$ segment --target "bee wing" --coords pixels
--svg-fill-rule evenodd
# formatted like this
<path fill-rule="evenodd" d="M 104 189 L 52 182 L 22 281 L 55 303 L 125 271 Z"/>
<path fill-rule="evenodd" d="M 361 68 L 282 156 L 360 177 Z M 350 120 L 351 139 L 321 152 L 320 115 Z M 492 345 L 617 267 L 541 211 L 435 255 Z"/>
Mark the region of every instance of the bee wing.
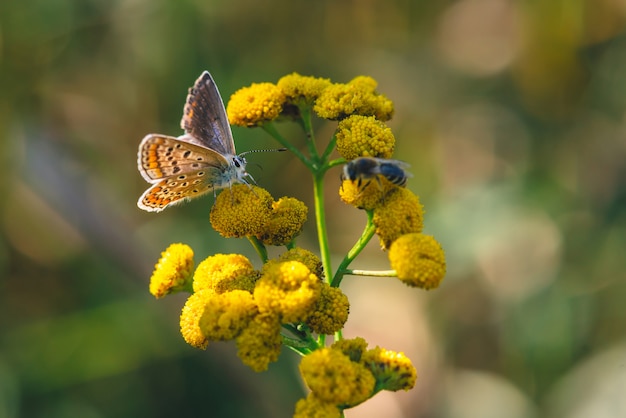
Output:
<path fill-rule="evenodd" d="M 213 150 L 222 155 L 235 155 L 235 148 L 231 130 L 223 102 L 213 78 L 208 71 L 204 71 L 189 91 L 184 109 L 184 113 L 181 122 L 181 127 L 187 134 L 184 140 Z"/>
<path fill-rule="evenodd" d="M 392 159 L 387 159 L 377 158 L 378 162 L 382 165 L 385 165 L 394 166 L 403 171 L 405 176 L 408 177 L 412 177 L 412 175 L 408 170 L 409 167 L 410 169 L 410 164 L 406 162 L 400 160 Z"/>

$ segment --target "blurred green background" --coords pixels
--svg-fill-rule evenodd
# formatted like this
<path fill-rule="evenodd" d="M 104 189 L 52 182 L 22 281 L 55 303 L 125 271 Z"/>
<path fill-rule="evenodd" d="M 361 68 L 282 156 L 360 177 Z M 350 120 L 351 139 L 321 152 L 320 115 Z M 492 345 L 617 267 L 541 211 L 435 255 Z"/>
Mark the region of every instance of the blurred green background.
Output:
<path fill-rule="evenodd" d="M 626 201 L 626 3 L 616 0 L 305 1 L 97 0 L 5 0 L 0 5 L 0 158 L 2 162 L 0 218 L 0 417 L 290 417 L 295 403 L 305 392 L 298 377 L 296 356 L 287 350 L 268 372 L 255 375 L 238 361 L 232 344 L 212 344 L 205 353 L 186 346 L 178 332 L 178 316 L 185 299 L 181 294 L 158 302 L 147 291 L 148 279 L 161 251 L 171 242 L 186 242 L 195 248 L 197 262 L 216 252 L 253 253 L 246 241 L 222 239 L 207 222 L 212 196 L 155 215 L 138 210 L 136 200 L 147 186 L 135 168 L 138 142 L 149 132 L 177 135 L 187 90 L 204 69 L 211 71 L 225 100 L 236 90 L 253 82 L 272 81 L 294 71 L 344 82 L 358 75 L 372 75 L 379 83 L 378 91 L 393 99 L 397 110 L 390 124 L 397 138 L 397 156 L 413 165 L 409 188 L 419 194 L 426 209 L 426 232 L 435 236 L 446 249 L 449 275 L 438 290 L 427 292 L 407 288 L 396 280 L 349 277 L 343 281 L 352 306 L 345 336 L 363 336 L 373 345 L 407 353 L 418 369 L 418 383 L 411 392 L 382 393 L 346 414 L 350 417 L 626 417 L 626 217 L 623 209 Z M 292 156 L 278 153 L 250 155 L 250 171 L 276 198 L 289 194 L 311 203 L 309 176 Z M 366 217 L 337 198 L 339 170 L 329 172 L 327 202 L 334 254 L 340 258 L 359 235 Z M 277 147 L 262 130 L 233 129 L 238 151 Z M 388 269 L 386 256 L 374 241 L 353 268 Z M 316 250 L 312 212 L 299 244 Z M 335 124 L 318 122 L 318 140 L 331 137 Z M 280 127 L 285 135 L 302 145 L 301 133 L 292 126 Z"/>

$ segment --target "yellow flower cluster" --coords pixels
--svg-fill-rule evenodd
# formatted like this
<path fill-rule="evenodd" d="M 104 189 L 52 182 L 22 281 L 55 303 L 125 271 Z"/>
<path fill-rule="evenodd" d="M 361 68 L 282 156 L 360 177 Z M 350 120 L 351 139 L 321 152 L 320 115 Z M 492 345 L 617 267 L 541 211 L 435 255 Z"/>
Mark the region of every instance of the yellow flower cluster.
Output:
<path fill-rule="evenodd" d="M 228 292 L 214 295 L 206 305 L 203 313 L 199 321 L 199 326 L 202 333 L 208 340 L 215 341 L 224 341 L 234 339 L 248 326 L 250 322 L 257 314 L 258 310 L 252 295 L 248 292 L 243 290 L 235 290 Z"/>
<path fill-rule="evenodd" d="M 254 371 L 259 372 L 267 370 L 270 363 L 277 361 L 282 347 L 281 325 L 272 314 L 267 313 L 257 315 L 235 340 L 238 348 L 238 355 L 242 362 L 248 366 Z"/>
<path fill-rule="evenodd" d="M 325 402 L 317 397 L 313 392 L 310 392 L 307 397 L 299 400 L 296 404 L 293 418 L 338 418 L 342 417 L 342 410 L 333 404 Z"/>
<path fill-rule="evenodd" d="M 245 256 L 238 254 L 215 254 L 202 261 L 197 267 L 193 277 L 193 288 L 196 292 L 206 288 L 211 289 L 219 294 L 229 291 L 236 290 L 246 290 L 251 292 L 255 283 L 259 276 L 250 262 Z"/>
<path fill-rule="evenodd" d="M 384 123 L 372 116 L 364 116 L 358 115 L 352 115 L 340 121 L 336 130 L 337 148 L 338 153 L 347 160 L 351 160 L 360 157 L 367 156 L 381 158 L 390 158 L 394 152 L 395 142 L 395 138 L 390 128 Z"/>
<path fill-rule="evenodd" d="M 150 284 L 149 289 L 151 294 L 158 298 L 162 298 L 168 294 L 177 292 L 183 290 L 189 290 L 191 283 L 191 274 L 194 266 L 193 255 L 193 250 L 185 244 L 178 243 L 172 244 L 162 253 L 160 258 L 156 265 L 150 280 Z"/>
<path fill-rule="evenodd" d="M 360 209 L 368 210 L 372 210 L 384 203 L 385 197 L 399 188 L 399 186 L 389 181 L 386 177 L 380 175 L 373 179 L 368 179 L 364 180 L 360 178 L 355 181 L 347 178 L 342 181 L 339 193 L 340 197 L 344 202 Z"/>
<path fill-rule="evenodd" d="M 234 93 L 231 97 L 227 107 L 227 114 L 231 124 L 241 126 L 256 126 L 275 119 L 280 115 L 285 98 L 285 96 L 281 88 L 271 83 L 253 83 L 251 86 L 243 88 Z"/>
<path fill-rule="evenodd" d="M 275 200 L 267 190 L 247 184 L 238 184 L 219 194 L 210 212 L 210 225 L 224 237 L 248 237 L 264 262 L 262 269 L 256 267 L 242 254 L 215 254 L 206 258 L 194 269 L 193 250 L 185 244 L 171 244 L 161 255 L 150 280 L 150 291 L 157 299 L 173 292 L 186 291 L 191 292 L 181 312 L 180 327 L 184 340 L 193 347 L 206 349 L 210 342 L 234 340 L 240 360 L 256 372 L 264 371 L 277 360 L 284 344 L 304 356 L 298 368 L 311 393 L 296 403 L 294 418 L 340 418 L 344 410 L 360 404 L 382 390 L 395 391 L 413 389 L 417 378 L 415 367 L 404 354 L 380 348 L 369 349 L 364 338 L 342 339 L 340 332 L 347 320 L 350 307 L 348 297 L 337 286 L 345 274 L 358 274 L 345 268 L 354 256 L 345 257 L 339 272 L 325 271 L 320 257 L 293 244 L 307 219 L 308 209 L 303 202 L 291 197 Z M 397 277 L 409 286 L 430 289 L 438 287 L 446 274 L 446 262 L 443 249 L 433 237 L 422 234 L 424 213 L 419 197 L 405 187 L 410 172 L 404 170 L 408 164 L 392 159 L 396 139 L 385 122 L 393 116 L 393 102 L 376 92 L 377 82 L 371 77 L 359 76 L 347 83 L 333 83 L 329 80 L 292 73 L 274 83 L 256 83 L 235 92 L 228 103 L 227 113 L 231 124 L 250 127 L 264 125 L 281 117 L 297 116 L 308 135 L 310 157 L 293 148 L 294 152 L 316 175 L 344 160 L 329 160 L 333 144 L 341 158 L 349 161 L 343 171 L 340 196 L 344 202 L 369 212 L 368 228 L 350 254 L 358 254 L 375 231 Z M 324 152 L 318 155 L 309 118 L 313 113 L 324 119 L 338 121 L 334 137 Z M 285 246 L 289 249 L 269 261 L 266 245 Z M 272 125 L 264 128 L 289 149 Z M 335 342 L 327 348 L 323 335 L 335 334 Z"/>
<path fill-rule="evenodd" d="M 300 322 L 306 319 L 320 297 L 321 289 L 321 282 L 305 265 L 297 261 L 267 263 L 264 267 L 264 273 L 255 287 L 254 297 L 261 313 L 273 313 L 278 316 L 282 323 Z"/>
<path fill-rule="evenodd" d="M 335 343 L 330 347 L 320 349 L 303 358 L 300 364 L 300 372 L 311 392 L 307 398 L 301 400 L 297 403 L 294 418 L 310 417 L 313 406 L 328 414 L 318 416 L 336 416 L 345 409 L 353 407 L 372 397 L 376 393 L 381 390 L 410 390 L 414 385 L 417 377 L 415 369 L 408 358 L 403 354 L 379 348 L 368 350 L 366 341 L 360 337 L 350 340 L 341 340 Z"/>
<path fill-rule="evenodd" d="M 323 271 L 320 259 L 309 251 L 297 247 L 284 252 L 279 258 L 267 261 L 261 271 L 256 270 L 245 256 L 238 254 L 216 254 L 208 257 L 198 265 L 188 288 L 194 292 L 187 300 L 182 310 L 180 320 L 181 333 L 185 341 L 193 347 L 205 349 L 211 341 L 235 340 L 238 348 L 238 355 L 244 363 L 256 371 L 266 370 L 270 362 L 277 361 L 283 342 L 281 331 L 283 324 L 304 323 L 314 332 L 331 334 L 341 329 L 348 317 L 349 305 L 347 298 L 339 289 L 331 288 L 320 279 Z M 172 248 L 178 252 L 183 248 L 178 245 Z"/>
<path fill-rule="evenodd" d="M 444 252 L 440 245 L 432 236 L 424 235 L 420 233 L 411 233 L 401 236 L 392 243 L 389 252 L 389 259 L 392 268 L 396 270 L 399 279 L 410 286 L 430 289 L 438 287 L 445 275 L 446 271 L 446 264 Z"/>
<path fill-rule="evenodd" d="M 377 387 L 383 390 L 394 391 L 403 390 L 407 391 L 414 387 L 417 377 L 416 371 L 410 360 L 401 351 L 400 353 L 376 347 L 363 353 L 360 361 L 372 372 L 376 379 L 377 383 Z"/>
<path fill-rule="evenodd" d="M 322 281 L 321 286 L 321 294 L 316 306 L 315 310 L 311 313 L 306 322 L 313 332 L 320 334 L 332 334 L 342 329 L 348 318 L 349 310 L 349 302 L 347 297 L 339 288 L 331 287 L 326 283 Z"/>
<path fill-rule="evenodd" d="M 216 293 L 210 289 L 205 289 L 192 294 L 187 300 L 182 310 L 180 318 L 180 326 L 181 334 L 186 342 L 193 347 L 205 350 L 208 345 L 208 339 L 202 332 L 198 323 L 204 312 L 205 307 Z"/>
<path fill-rule="evenodd" d="M 332 120 L 340 120 L 353 115 L 371 116 L 380 121 L 386 121 L 392 118 L 393 112 L 393 102 L 383 95 L 376 93 L 377 82 L 373 78 L 365 76 L 359 76 L 347 83 L 332 83 L 327 79 L 301 75 L 296 72 L 283 77 L 275 84 L 267 82 L 261 83 L 254 83 L 233 93 L 227 106 L 227 112 L 230 123 L 234 125 L 251 127 L 259 126 L 276 119 L 280 116 L 299 116 L 299 106 L 308 106 L 313 105 L 314 112 L 321 118 Z"/>
<path fill-rule="evenodd" d="M 304 223 L 307 219 L 308 209 L 303 202 L 291 197 L 282 197 L 277 201 L 272 203 L 272 211 L 271 216 L 264 229 L 263 233 L 257 236 L 264 244 L 277 246 L 289 244 L 300 232 Z"/>
<path fill-rule="evenodd" d="M 388 249 L 395 240 L 401 236 L 410 233 L 418 233 L 422 231 L 424 211 L 417 195 L 413 194 L 409 189 L 399 187 L 393 192 L 388 194 L 382 204 L 374 208 L 374 212 L 373 221 L 376 227 L 376 232 L 380 239 L 381 245 L 383 249 Z"/>
<path fill-rule="evenodd" d="M 349 357 L 338 350 L 330 348 L 322 348 L 303 358 L 299 367 L 303 378 L 309 388 L 322 401 L 345 408 L 355 406 L 371 397 L 374 393 L 376 381 L 373 374 L 361 363 L 351 361 Z"/>
<path fill-rule="evenodd" d="M 323 90 L 321 94 L 316 101 L 313 109 L 319 117 L 332 120 L 340 120 L 352 115 L 374 116 L 377 120 L 386 121 L 392 118 L 393 110 L 393 102 L 384 96 L 376 93 L 377 83 L 372 77 L 360 76 L 345 84 L 340 83 L 332 84 Z"/>
<path fill-rule="evenodd" d="M 275 202 L 269 192 L 259 187 L 238 184 L 231 187 L 230 193 L 224 192 L 219 194 L 211 210 L 210 221 L 214 229 L 225 237 L 238 237 L 255 236 L 266 245 L 286 245 L 292 242 L 296 236 L 300 233 L 307 218 L 308 208 L 300 201 L 294 198 L 284 197 Z"/>
<path fill-rule="evenodd" d="M 313 103 L 327 87 L 331 85 L 330 79 L 319 78 L 308 76 L 303 76 L 297 73 L 292 73 L 292 74 L 284 76 L 277 82 L 277 86 L 282 90 L 286 98 L 287 102 L 296 105 L 300 102 Z"/>
<path fill-rule="evenodd" d="M 294 248 L 289 250 L 280 255 L 278 259 L 280 261 L 298 261 L 302 263 L 314 274 L 321 279 L 324 277 L 323 265 L 319 257 L 310 251 L 299 247 Z"/>

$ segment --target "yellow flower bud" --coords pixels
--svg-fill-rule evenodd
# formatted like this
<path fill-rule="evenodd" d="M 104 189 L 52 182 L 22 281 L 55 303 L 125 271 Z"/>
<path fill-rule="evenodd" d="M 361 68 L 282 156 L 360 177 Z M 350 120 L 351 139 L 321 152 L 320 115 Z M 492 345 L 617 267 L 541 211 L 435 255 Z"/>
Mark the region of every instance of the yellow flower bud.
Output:
<path fill-rule="evenodd" d="M 277 118 L 281 112 L 285 100 L 285 96 L 282 90 L 277 86 L 271 83 L 253 83 L 250 87 L 245 87 L 235 92 L 231 97 L 227 107 L 227 112 L 230 123 L 234 125 L 245 126 L 256 126 Z"/>
<path fill-rule="evenodd" d="M 191 273 L 194 267 L 193 250 L 188 245 L 177 243 L 179 244 L 171 244 L 165 251 L 161 253 L 161 257 L 156 265 L 150 280 L 149 291 L 157 298 L 161 298 L 168 294 L 177 292 L 182 290 L 189 289 L 191 282 Z"/>
<path fill-rule="evenodd" d="M 418 233 L 412 233 L 401 236 L 392 243 L 389 252 L 389 258 L 391 266 L 396 271 L 399 278 L 406 284 L 410 286 L 428 289 L 437 288 L 445 276 L 446 270 L 445 254 L 439 243 L 431 236 L 425 235 Z"/>

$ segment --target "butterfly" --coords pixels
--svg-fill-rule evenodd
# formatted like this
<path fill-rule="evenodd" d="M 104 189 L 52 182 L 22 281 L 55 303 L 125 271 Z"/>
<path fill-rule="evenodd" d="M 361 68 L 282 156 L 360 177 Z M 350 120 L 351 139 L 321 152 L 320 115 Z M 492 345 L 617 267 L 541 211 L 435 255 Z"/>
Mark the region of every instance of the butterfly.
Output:
<path fill-rule="evenodd" d="M 189 90 L 181 122 L 185 135 L 175 137 L 158 134 L 149 134 L 144 137 L 139 146 L 138 155 L 138 169 L 143 178 L 152 185 L 142 194 L 137 203 L 138 207 L 149 212 L 159 212 L 168 207 L 212 191 L 229 187 L 234 183 L 248 184 L 246 177 L 252 178 L 246 171 L 246 160 L 242 154 L 236 155 L 233 138 L 224 105 L 215 82 L 208 71 L 204 71 Z"/>
<path fill-rule="evenodd" d="M 350 161 L 344 165 L 341 177 L 342 181 L 347 179 L 353 181 L 357 181 L 357 186 L 361 188 L 367 186 L 371 180 L 375 178 L 380 185 L 380 180 L 379 176 L 383 176 L 391 183 L 402 187 L 406 186 L 407 179 L 412 175 L 406 170 L 409 166 L 409 164 L 399 160 L 370 157 L 360 157 Z"/>

